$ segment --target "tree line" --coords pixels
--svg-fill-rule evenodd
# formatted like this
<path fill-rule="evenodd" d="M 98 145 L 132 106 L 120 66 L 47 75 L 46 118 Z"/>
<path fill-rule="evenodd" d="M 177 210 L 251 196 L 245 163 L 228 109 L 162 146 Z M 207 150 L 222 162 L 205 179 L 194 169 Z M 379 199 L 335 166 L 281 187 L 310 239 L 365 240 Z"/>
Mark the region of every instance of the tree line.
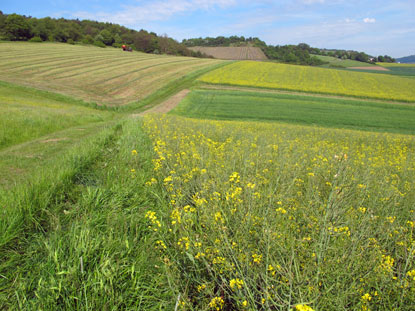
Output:
<path fill-rule="evenodd" d="M 227 47 L 232 46 L 258 46 L 256 47 L 266 46 L 265 42 L 256 37 L 250 37 L 246 38 L 243 36 L 231 36 L 229 37 L 220 36 L 216 37 L 196 38 L 186 39 L 182 40 L 182 44 L 188 47 L 202 46 L 209 47 L 218 47 L 223 46 Z"/>
<path fill-rule="evenodd" d="M 362 52 L 347 50 L 333 50 L 314 48 L 305 43 L 301 43 L 297 45 L 268 45 L 263 41 L 255 37 L 244 38 L 246 37 L 231 36 L 229 37 L 220 36 L 216 37 L 196 38 L 182 40 L 182 43 L 188 47 L 201 46 L 248 46 L 246 45 L 260 47 L 269 59 L 277 60 L 282 62 L 307 65 L 321 65 L 326 63 L 314 55 L 330 56 L 345 60 L 347 59 L 370 63 L 381 62 L 395 62 L 395 59 L 387 55 L 375 57 Z"/>
<path fill-rule="evenodd" d="M 135 50 L 147 53 L 177 55 L 199 57 L 208 57 L 200 52 L 192 51 L 182 44 L 171 38 L 166 35 L 160 36 L 153 32 L 149 32 L 145 30 L 136 31 L 117 24 L 108 23 L 85 20 L 70 20 L 62 18 L 56 19 L 48 17 L 44 18 L 37 18 L 16 14 L 11 14 L 7 15 L 0 11 L 0 37 L 6 40 L 17 41 L 24 41 L 41 42 L 46 41 L 55 42 L 93 44 L 97 46 L 104 47 L 109 46 L 120 47 L 124 44 L 130 46 Z"/>

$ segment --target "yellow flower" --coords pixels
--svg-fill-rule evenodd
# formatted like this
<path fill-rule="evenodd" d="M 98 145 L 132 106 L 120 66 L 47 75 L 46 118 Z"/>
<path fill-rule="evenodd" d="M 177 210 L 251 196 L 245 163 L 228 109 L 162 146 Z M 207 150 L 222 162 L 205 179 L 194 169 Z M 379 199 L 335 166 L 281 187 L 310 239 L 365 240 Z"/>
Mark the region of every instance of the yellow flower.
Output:
<path fill-rule="evenodd" d="M 368 293 L 365 294 L 360 298 L 364 301 L 368 301 L 366 302 L 371 301 L 372 298 L 370 294 Z"/>
<path fill-rule="evenodd" d="M 262 260 L 262 255 L 261 255 L 254 253 L 253 255 L 252 253 L 252 257 L 254 262 L 255 263 L 259 264 Z"/>
<path fill-rule="evenodd" d="M 314 311 L 310 306 L 302 304 L 297 305 L 295 306 L 296 310 L 301 311 Z"/>
<path fill-rule="evenodd" d="M 137 151 L 134 149 L 133 151 L 132 149 L 132 153 L 131 151 L 132 155 L 137 155 Z"/>
<path fill-rule="evenodd" d="M 230 280 L 230 286 L 232 290 L 240 289 L 242 288 L 244 284 L 243 280 L 241 280 L 237 278 L 235 279 Z"/>
<path fill-rule="evenodd" d="M 220 297 L 215 297 L 210 301 L 209 306 L 209 307 L 214 309 L 218 311 L 223 309 L 224 304 L 224 300 Z"/>

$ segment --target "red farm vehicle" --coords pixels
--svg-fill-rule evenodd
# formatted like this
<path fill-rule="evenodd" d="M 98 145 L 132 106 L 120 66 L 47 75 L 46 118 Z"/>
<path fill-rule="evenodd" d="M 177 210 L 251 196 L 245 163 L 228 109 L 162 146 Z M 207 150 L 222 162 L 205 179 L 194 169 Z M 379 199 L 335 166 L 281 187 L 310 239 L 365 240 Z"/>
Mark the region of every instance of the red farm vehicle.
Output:
<path fill-rule="evenodd" d="M 124 51 L 132 52 L 132 48 L 131 47 L 126 45 L 122 45 L 123 52 Z"/>

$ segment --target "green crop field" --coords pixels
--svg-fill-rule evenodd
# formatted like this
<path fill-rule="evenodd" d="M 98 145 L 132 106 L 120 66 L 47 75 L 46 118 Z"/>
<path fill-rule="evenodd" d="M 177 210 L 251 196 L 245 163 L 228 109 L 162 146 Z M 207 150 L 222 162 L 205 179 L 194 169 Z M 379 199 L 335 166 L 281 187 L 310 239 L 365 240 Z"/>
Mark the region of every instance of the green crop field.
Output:
<path fill-rule="evenodd" d="M 351 100 L 335 98 L 325 98 L 313 96 L 307 96 L 253 92 L 214 90 L 194 90 L 171 113 L 191 117 L 229 120 L 236 119 L 241 120 L 278 121 L 292 123 L 309 124 L 328 127 L 350 128 L 411 134 L 415 134 L 415 105 L 383 103 L 357 100 Z"/>
<path fill-rule="evenodd" d="M 119 49 L 51 43 L 2 43 L 0 47 L 0 80 L 21 84 L 68 95 L 90 102 L 104 103 L 110 105 L 121 105 L 140 100 L 161 88 L 173 80 L 182 77 L 191 72 L 224 62 L 218 60 L 171 56 L 165 56 L 147 54 L 136 52 L 128 53 Z"/>
<path fill-rule="evenodd" d="M 179 310 L 183 311 L 268 310 L 394 310 L 411 311 L 415 302 L 415 153 L 414 104 L 386 100 L 414 101 L 413 79 L 328 69 L 255 62 L 228 63 L 211 60 L 122 52 L 118 49 L 46 43 L 0 43 L 0 310 Z M 159 104 L 170 109 L 179 101 L 172 100 L 178 92 L 187 96 L 171 113 L 138 115 L 143 111 Z M 348 95 L 380 99 L 344 98 Z"/>
<path fill-rule="evenodd" d="M 319 68 L 281 64 L 244 61 L 231 64 L 208 73 L 199 78 L 200 81 L 213 84 L 222 84 L 257 87 L 272 88 L 285 90 L 331 94 L 401 101 L 406 101 L 415 102 L 415 80 L 401 77 L 332 69 Z"/>

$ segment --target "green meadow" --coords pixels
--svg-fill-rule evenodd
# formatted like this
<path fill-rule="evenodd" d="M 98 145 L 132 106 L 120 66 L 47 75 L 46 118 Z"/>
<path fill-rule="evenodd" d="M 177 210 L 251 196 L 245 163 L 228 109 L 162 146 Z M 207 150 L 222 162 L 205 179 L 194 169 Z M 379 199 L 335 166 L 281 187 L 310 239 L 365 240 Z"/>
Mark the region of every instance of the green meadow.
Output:
<path fill-rule="evenodd" d="M 327 127 L 346 128 L 374 131 L 411 134 L 415 134 L 415 105 L 378 102 L 360 100 L 337 98 L 296 95 L 247 91 L 203 90 L 193 90 L 172 113 L 189 117 L 205 119 L 261 121 L 268 121 L 311 125 Z"/>
<path fill-rule="evenodd" d="M 82 106 L 80 102 L 71 98 L 67 98 L 25 87 L 3 82 L 0 82 L 0 150 L 13 145 L 31 140 L 47 134 L 75 126 L 108 120 L 112 118 L 114 114 L 110 112 L 94 109 Z"/>

